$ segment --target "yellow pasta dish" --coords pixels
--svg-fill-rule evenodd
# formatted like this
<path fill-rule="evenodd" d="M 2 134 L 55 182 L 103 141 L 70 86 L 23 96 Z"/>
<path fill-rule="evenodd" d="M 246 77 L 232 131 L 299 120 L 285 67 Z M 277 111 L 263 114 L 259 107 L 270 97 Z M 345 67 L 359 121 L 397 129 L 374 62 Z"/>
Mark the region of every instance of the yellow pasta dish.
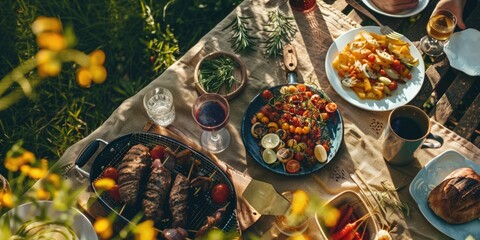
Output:
<path fill-rule="evenodd" d="M 389 38 L 387 36 L 361 30 L 357 35 L 352 42 L 348 43 L 342 51 L 337 55 L 332 64 L 340 77 L 343 86 L 351 88 L 360 99 L 381 99 L 391 95 L 398 87 L 398 83 L 403 84 L 412 78 L 411 69 L 419 64 L 418 59 L 412 56 L 409 49 L 409 43 L 402 40 Z"/>

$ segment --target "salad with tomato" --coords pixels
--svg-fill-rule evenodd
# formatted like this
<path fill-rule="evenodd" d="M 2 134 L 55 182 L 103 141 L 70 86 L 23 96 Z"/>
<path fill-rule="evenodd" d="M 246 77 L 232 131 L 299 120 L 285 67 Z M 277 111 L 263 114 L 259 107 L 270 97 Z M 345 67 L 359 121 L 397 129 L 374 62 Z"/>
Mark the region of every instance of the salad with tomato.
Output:
<path fill-rule="evenodd" d="M 264 90 L 261 94 L 263 105 L 249 118 L 252 125 L 250 131 L 254 139 L 258 141 L 263 161 L 270 165 L 281 164 L 286 173 L 293 174 L 317 164 L 322 164 L 327 161 L 330 150 L 332 146 L 330 134 L 326 126 L 329 121 L 337 121 L 336 117 L 337 105 L 323 94 L 304 84 L 293 84 L 284 86 L 273 92 L 269 89 Z"/>

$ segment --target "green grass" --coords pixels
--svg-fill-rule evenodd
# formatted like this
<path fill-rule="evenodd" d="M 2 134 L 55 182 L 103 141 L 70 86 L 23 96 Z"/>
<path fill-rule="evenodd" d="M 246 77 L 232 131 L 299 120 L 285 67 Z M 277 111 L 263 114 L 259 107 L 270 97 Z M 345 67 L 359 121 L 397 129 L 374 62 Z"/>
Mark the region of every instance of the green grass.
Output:
<path fill-rule="evenodd" d="M 166 1 L 144 0 L 99 1 L 67 0 L 37 1 L 19 0 L 6 0 L 0 2 L 0 46 L 2 50 L 0 61 L 0 77 L 4 76 L 16 66 L 35 55 L 37 49 L 34 36 L 30 28 L 36 16 L 51 16 L 60 18 L 65 28 L 72 27 L 78 42 L 75 48 L 88 53 L 95 49 L 101 49 L 105 51 L 107 58 L 105 65 L 108 72 L 107 81 L 101 85 L 95 85 L 88 89 L 80 88 L 75 81 L 76 66 L 64 63 L 61 74 L 57 77 L 43 80 L 32 99 L 25 98 L 0 114 L 0 159 L 4 159 L 6 151 L 18 140 L 24 140 L 23 147 L 36 153 L 37 157 L 50 159 L 50 165 L 59 158 L 68 147 L 80 140 L 99 127 L 124 100 L 133 95 L 161 73 L 190 48 L 239 4 L 241 0 L 174 0 Z M 150 8 L 150 15 L 147 14 L 146 6 Z M 2 164 L 0 173 L 5 174 Z"/>

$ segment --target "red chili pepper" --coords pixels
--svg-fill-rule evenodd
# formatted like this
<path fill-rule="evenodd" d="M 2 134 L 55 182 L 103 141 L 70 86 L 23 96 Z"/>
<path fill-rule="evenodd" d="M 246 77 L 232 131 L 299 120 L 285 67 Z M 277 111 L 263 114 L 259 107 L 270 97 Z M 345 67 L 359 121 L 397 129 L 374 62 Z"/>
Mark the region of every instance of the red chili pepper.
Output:
<path fill-rule="evenodd" d="M 338 231 L 331 235 L 331 239 L 334 240 L 338 240 L 342 239 L 353 232 L 357 229 L 359 225 L 357 224 L 361 223 L 360 224 L 369 217 L 369 214 L 367 214 L 355 221 L 356 222 L 346 224 L 340 231 Z"/>

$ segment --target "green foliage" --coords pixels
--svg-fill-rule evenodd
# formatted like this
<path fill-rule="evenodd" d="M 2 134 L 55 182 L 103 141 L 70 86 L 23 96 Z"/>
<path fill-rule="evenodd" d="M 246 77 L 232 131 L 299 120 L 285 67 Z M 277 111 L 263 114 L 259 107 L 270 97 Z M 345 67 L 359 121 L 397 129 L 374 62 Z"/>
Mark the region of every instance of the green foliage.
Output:
<path fill-rule="evenodd" d="M 253 41 L 259 39 L 251 35 L 252 29 L 247 27 L 247 20 L 252 18 L 250 17 L 242 17 L 237 15 L 235 19 L 231 20 L 233 21 L 222 30 L 225 30 L 231 28 L 232 35 L 229 41 L 231 44 L 233 49 L 237 53 L 247 50 L 254 50 L 256 43 Z"/>
<path fill-rule="evenodd" d="M 265 30 L 267 33 L 267 40 L 265 41 L 266 55 L 274 58 L 282 54 L 283 46 L 291 42 L 294 36 L 298 30 L 294 24 L 294 20 L 293 17 L 290 17 L 281 13 L 279 9 L 277 9 L 269 12 L 268 14 L 269 22 L 265 26 Z"/>
<path fill-rule="evenodd" d="M 31 28 L 32 21 L 38 16 L 50 16 L 59 18 L 67 29 L 71 26 L 77 39 L 75 48 L 87 53 L 101 48 L 106 54 L 107 81 L 101 85 L 96 85 L 89 89 L 80 88 L 75 81 L 76 66 L 64 66 L 59 77 L 42 80 L 31 99 L 24 98 L 9 109 L 0 112 L 0 159 L 17 140 L 23 139 L 25 148 L 34 151 L 40 158 L 45 157 L 54 161 L 70 146 L 83 138 L 100 126 L 125 99 L 133 95 L 161 73 L 238 5 L 242 0 L 175 0 L 165 1 L 143 0 L 97 1 L 69 0 L 36 1 L 31 0 L 6 0 L 0 2 L 0 45 L 2 52 L 0 59 L 0 76 L 4 76 L 21 63 L 34 56 L 38 50 Z M 4 169 L 0 169 L 0 173 L 5 173 Z"/>

